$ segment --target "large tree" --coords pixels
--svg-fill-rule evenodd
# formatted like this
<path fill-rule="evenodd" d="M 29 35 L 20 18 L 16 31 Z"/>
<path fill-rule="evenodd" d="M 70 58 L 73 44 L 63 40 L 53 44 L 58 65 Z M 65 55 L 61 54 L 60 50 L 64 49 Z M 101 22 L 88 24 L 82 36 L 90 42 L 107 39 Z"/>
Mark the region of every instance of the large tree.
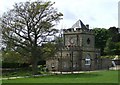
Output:
<path fill-rule="evenodd" d="M 108 30 L 104 28 L 94 28 L 93 30 L 95 34 L 95 47 L 100 49 L 101 51 L 101 55 L 105 55 L 104 50 L 104 49 L 106 45 L 106 43 L 110 35 L 109 34 Z"/>
<path fill-rule="evenodd" d="M 108 29 L 110 37 L 109 38 L 107 41 L 106 46 L 104 50 L 104 52 L 108 55 L 120 55 L 120 34 L 118 30 L 119 30 L 119 29 L 115 27 L 111 27 Z"/>
<path fill-rule="evenodd" d="M 2 18 L 1 16 L 1 24 L 3 41 L 6 45 L 10 45 L 12 50 L 18 51 L 19 53 L 30 57 L 31 58 L 31 62 L 34 75 L 37 71 L 37 66 L 38 60 L 39 60 L 41 56 L 40 55 L 42 54 L 41 47 L 44 42 L 47 42 L 47 37 L 55 34 L 57 30 L 53 28 L 61 18 L 63 16 L 62 13 L 58 12 L 53 6 L 54 3 L 53 3 L 49 1 L 45 2 L 43 1 L 38 1 L 40 0 L 33 2 L 27 2 L 29 1 L 22 3 L 23 2 L 14 4 L 14 8 L 3 14 Z M 25 51 L 26 52 L 21 52 L 17 49 L 21 49 Z"/>

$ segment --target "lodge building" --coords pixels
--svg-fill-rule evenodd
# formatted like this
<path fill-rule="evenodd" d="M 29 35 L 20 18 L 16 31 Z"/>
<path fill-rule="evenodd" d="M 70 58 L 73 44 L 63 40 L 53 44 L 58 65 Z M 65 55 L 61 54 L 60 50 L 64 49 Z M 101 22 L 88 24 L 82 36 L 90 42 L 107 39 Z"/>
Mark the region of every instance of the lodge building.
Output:
<path fill-rule="evenodd" d="M 53 71 L 82 71 L 93 70 L 102 69 L 106 69 L 111 66 L 111 61 L 108 59 L 101 59 L 100 56 L 100 49 L 96 49 L 95 46 L 95 37 L 93 32 L 90 28 L 89 30 L 89 25 L 84 25 L 82 21 L 80 20 L 78 20 L 72 27 L 68 29 L 64 29 L 63 32 L 63 44 L 62 49 L 55 54 L 54 57 L 48 58 L 46 61 L 46 65 L 48 69 L 48 70 Z"/>

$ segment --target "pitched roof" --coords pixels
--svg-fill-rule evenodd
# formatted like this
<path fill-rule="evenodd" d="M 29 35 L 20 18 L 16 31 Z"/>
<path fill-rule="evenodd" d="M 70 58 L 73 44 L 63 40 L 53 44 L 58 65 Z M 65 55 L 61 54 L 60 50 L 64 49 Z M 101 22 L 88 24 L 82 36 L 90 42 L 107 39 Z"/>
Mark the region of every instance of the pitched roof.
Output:
<path fill-rule="evenodd" d="M 74 28 L 82 28 L 87 29 L 87 28 L 83 23 L 81 20 L 79 20 L 71 27 Z"/>

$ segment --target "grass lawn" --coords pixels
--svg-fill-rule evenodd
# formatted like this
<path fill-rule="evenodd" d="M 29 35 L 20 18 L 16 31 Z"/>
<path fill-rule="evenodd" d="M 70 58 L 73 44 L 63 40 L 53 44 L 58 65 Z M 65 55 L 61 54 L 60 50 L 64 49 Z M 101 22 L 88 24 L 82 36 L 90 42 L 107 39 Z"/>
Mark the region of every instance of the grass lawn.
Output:
<path fill-rule="evenodd" d="M 56 75 L 43 76 L 34 78 L 26 78 L 14 79 L 4 80 L 1 82 L 6 83 L 118 83 L 118 71 L 101 71 L 97 72 L 92 72 L 88 73 L 88 72 L 86 73 L 72 74 Z"/>

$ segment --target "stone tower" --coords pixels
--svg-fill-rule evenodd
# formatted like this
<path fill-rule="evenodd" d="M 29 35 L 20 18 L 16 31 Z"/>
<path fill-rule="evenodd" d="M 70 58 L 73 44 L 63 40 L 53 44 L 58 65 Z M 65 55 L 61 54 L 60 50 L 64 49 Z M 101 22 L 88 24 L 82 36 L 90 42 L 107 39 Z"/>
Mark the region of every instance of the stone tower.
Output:
<path fill-rule="evenodd" d="M 49 70 L 66 71 L 72 71 L 89 70 L 93 70 L 97 69 L 98 65 L 98 58 L 100 55 L 100 51 L 99 49 L 95 49 L 94 44 L 95 46 L 95 39 L 94 34 L 90 28 L 89 30 L 89 25 L 84 25 L 82 21 L 80 20 L 78 20 L 72 27 L 68 29 L 64 29 L 63 32 L 64 45 L 62 49 L 62 50 L 57 53 L 56 54 L 54 58 L 50 59 L 49 58 L 46 62 L 46 64 Z"/>

